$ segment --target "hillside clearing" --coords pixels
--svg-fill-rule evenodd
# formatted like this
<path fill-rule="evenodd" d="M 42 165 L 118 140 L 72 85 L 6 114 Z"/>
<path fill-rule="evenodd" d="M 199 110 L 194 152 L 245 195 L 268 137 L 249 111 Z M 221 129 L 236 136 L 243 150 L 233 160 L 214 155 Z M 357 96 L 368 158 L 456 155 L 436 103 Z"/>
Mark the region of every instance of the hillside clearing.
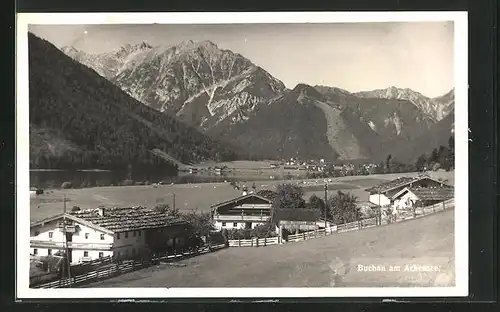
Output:
<path fill-rule="evenodd" d="M 129 273 L 90 285 L 90 287 L 326 287 L 330 286 L 343 287 L 361 287 L 434 286 L 436 278 L 448 284 L 442 286 L 454 286 L 454 210 L 449 210 L 417 219 L 386 226 L 345 233 L 284 245 L 278 245 L 259 248 L 232 248 L 182 261 L 185 267 L 166 267 L 154 271 L 144 270 Z M 437 266 L 440 271 L 431 273 L 402 272 L 407 265 Z M 361 272 L 357 270 L 358 265 L 379 265 L 388 269 L 384 272 Z M 390 265 L 402 267 L 401 272 L 388 272 Z"/>

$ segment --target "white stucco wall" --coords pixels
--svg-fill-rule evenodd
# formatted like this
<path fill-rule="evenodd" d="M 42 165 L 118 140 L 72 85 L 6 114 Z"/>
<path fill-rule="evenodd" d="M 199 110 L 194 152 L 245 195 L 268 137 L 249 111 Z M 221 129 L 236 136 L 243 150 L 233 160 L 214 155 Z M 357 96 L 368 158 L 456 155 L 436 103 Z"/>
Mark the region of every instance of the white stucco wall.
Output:
<path fill-rule="evenodd" d="M 139 253 L 141 249 L 146 248 L 146 236 L 144 230 L 139 230 L 135 231 L 131 231 L 125 232 L 115 233 L 114 238 L 115 236 L 113 248 L 116 257 L 124 257 L 131 256 L 135 253 Z"/>
<path fill-rule="evenodd" d="M 226 221 L 224 226 L 222 221 L 216 221 L 214 222 L 214 226 L 217 230 L 226 229 L 244 229 L 246 225 L 246 222 L 236 221 L 237 222 Z M 253 222 L 252 221 L 251 226 L 252 229 L 260 225 L 262 225 L 265 223 L 261 222 Z M 234 226 L 234 223 L 236 223 L 236 226 Z"/>
<path fill-rule="evenodd" d="M 417 195 L 416 197 L 412 192 L 408 192 L 396 199 L 394 201 L 393 205 L 395 209 L 400 210 L 408 209 L 411 205 L 412 204 L 408 205 L 407 204 L 408 199 L 410 201 L 416 202 L 418 199 Z"/>
<path fill-rule="evenodd" d="M 112 250 L 104 250 L 113 244 L 114 240 L 113 235 L 99 231 L 79 223 L 74 223 L 79 226 L 79 231 L 75 232 L 72 237 L 73 248 L 71 252 L 72 258 L 72 264 L 80 263 L 84 257 L 85 251 L 88 253 L 88 259 L 93 260 L 99 258 L 99 253 L 102 252 L 103 257 L 114 255 Z M 63 230 L 58 227 L 58 225 L 63 219 L 59 219 L 46 223 L 42 226 L 38 226 L 30 228 L 30 241 L 33 241 L 32 244 L 38 244 L 34 242 L 42 242 L 55 243 L 59 247 L 48 248 L 33 246 L 29 249 L 31 254 L 35 254 L 35 248 L 36 250 L 36 255 L 43 256 L 49 255 L 49 251 L 53 254 L 63 250 L 65 239 Z"/>
<path fill-rule="evenodd" d="M 381 206 L 390 205 L 390 199 L 383 194 L 370 194 L 369 199 L 370 202 Z"/>

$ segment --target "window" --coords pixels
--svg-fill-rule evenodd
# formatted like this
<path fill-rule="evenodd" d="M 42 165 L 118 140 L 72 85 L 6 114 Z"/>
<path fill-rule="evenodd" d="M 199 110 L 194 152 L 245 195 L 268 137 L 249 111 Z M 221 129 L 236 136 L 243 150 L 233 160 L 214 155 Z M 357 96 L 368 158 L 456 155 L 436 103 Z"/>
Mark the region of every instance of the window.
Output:
<path fill-rule="evenodd" d="M 89 233 L 85 233 L 85 239 L 88 239 L 89 237 Z"/>
<path fill-rule="evenodd" d="M 118 259 L 119 258 L 121 254 L 118 250 L 117 255 Z"/>
<path fill-rule="evenodd" d="M 99 258 L 103 258 L 104 256 L 103 252 L 99 252 Z"/>
<path fill-rule="evenodd" d="M 237 222 L 234 222 L 233 225 L 233 227 L 237 227 Z"/>
<path fill-rule="evenodd" d="M 47 253 L 49 254 L 47 255 L 52 255 L 52 249 L 48 249 Z"/>
<path fill-rule="evenodd" d="M 88 251 L 84 251 L 84 257 L 88 257 Z"/>
<path fill-rule="evenodd" d="M 135 255 L 136 253 L 136 251 L 134 247 L 132 250 L 132 255 Z"/>
<path fill-rule="evenodd" d="M 138 232 L 138 236 L 141 236 L 142 231 L 140 229 Z"/>
<path fill-rule="evenodd" d="M 133 231 L 133 236 L 136 237 L 137 233 L 137 231 Z"/>
<path fill-rule="evenodd" d="M 39 231 L 35 231 L 34 234 L 34 236 L 37 236 L 41 233 Z"/>
<path fill-rule="evenodd" d="M 125 232 L 125 238 L 128 238 L 128 232 Z"/>
<path fill-rule="evenodd" d="M 104 240 L 105 239 L 105 235 L 104 234 L 100 234 L 100 240 Z"/>
<path fill-rule="evenodd" d="M 53 232 L 49 232 L 48 234 L 50 239 L 51 238 L 53 237 Z"/>
<path fill-rule="evenodd" d="M 120 233 L 117 233 L 116 235 L 116 239 L 119 240 L 120 238 Z"/>
<path fill-rule="evenodd" d="M 33 251 L 33 254 L 36 255 L 38 254 L 38 249 L 35 248 Z"/>
<path fill-rule="evenodd" d="M 226 222 L 222 222 L 222 226 L 226 226 Z"/>

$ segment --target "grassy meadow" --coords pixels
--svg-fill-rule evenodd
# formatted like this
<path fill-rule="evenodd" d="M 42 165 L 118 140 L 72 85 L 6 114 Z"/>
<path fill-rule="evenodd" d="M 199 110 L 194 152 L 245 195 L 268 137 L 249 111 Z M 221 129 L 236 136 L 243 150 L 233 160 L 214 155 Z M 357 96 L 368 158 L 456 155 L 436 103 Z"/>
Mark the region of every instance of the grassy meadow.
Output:
<path fill-rule="evenodd" d="M 451 286 L 455 283 L 454 270 L 454 209 L 415 219 L 379 227 L 371 228 L 298 242 L 257 248 L 245 247 L 239 248 L 235 247 L 181 261 L 181 266 L 160 265 L 108 279 L 84 287 L 332 287 L 414 287 Z M 404 272 L 405 265 L 437 266 L 439 272 Z M 386 271 L 370 272 L 359 271 L 358 265 L 368 266 L 373 265 L 386 268 Z M 389 271 L 390 266 L 400 266 L 401 271 Z"/>

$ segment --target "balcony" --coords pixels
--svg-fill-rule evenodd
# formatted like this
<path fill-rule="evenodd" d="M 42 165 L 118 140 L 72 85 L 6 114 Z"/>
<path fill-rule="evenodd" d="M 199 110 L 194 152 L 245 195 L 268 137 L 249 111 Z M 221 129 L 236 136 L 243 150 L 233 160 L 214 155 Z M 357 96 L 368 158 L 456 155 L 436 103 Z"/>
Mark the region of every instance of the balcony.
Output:
<path fill-rule="evenodd" d="M 214 218 L 215 221 L 237 221 L 254 222 L 258 222 L 258 221 L 262 222 L 266 222 L 270 220 L 270 216 L 259 216 L 239 215 L 215 215 Z"/>
<path fill-rule="evenodd" d="M 82 243 L 68 242 L 68 248 L 74 249 L 97 250 L 111 250 L 113 244 L 109 243 Z M 30 240 L 30 248 L 37 248 L 60 249 L 65 249 L 65 242 L 48 241 L 44 241 Z"/>

